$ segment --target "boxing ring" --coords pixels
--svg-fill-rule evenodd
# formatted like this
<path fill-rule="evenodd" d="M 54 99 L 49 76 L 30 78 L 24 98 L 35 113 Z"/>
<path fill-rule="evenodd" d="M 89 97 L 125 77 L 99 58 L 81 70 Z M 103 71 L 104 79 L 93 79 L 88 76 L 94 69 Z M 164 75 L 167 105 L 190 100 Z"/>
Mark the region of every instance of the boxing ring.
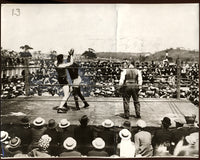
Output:
<path fill-rule="evenodd" d="M 32 97 L 19 97 L 12 99 L 7 100 L 3 100 L 1 104 L 1 121 L 2 125 L 6 124 L 15 123 L 21 118 L 26 115 L 32 121 L 39 116 L 44 118 L 48 123 L 48 120 L 54 118 L 58 123 L 62 118 L 66 118 L 72 123 L 70 124 L 78 125 L 80 121 L 78 121 L 81 116 L 86 114 L 90 119 L 89 125 L 100 125 L 106 119 L 110 119 L 114 122 L 115 126 L 121 126 L 125 119 L 120 116 L 123 114 L 123 103 L 122 98 L 118 97 L 114 98 L 108 97 L 86 97 L 86 99 L 90 105 L 88 109 L 81 108 L 83 105 L 80 101 L 80 106 L 81 110 L 76 111 L 74 101 L 72 95 L 69 99 L 68 105 L 70 106 L 70 110 L 66 113 L 57 113 L 57 111 L 52 109 L 59 104 L 62 97 L 56 97 L 34 96 Z M 140 99 L 141 107 L 141 115 L 142 119 L 146 121 L 148 126 L 153 127 L 159 127 L 161 123 L 161 119 L 165 116 L 171 117 L 172 123 L 172 127 L 175 125 L 172 119 L 180 118 L 184 118 L 184 116 L 190 116 L 194 114 L 197 116 L 196 119 L 198 122 L 199 118 L 199 108 L 186 99 L 175 99 L 153 98 L 144 98 Z M 136 126 L 136 121 L 139 120 L 134 117 L 135 112 L 134 107 L 132 101 L 130 103 L 130 116 L 129 120 L 132 126 Z"/>

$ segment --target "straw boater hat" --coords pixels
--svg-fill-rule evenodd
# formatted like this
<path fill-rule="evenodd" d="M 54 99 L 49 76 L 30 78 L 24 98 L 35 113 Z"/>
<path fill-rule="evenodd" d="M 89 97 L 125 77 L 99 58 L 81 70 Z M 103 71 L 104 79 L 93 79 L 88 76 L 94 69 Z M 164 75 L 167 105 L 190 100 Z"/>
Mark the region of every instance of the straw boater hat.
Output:
<path fill-rule="evenodd" d="M 39 117 L 37 117 L 33 122 L 34 125 L 37 126 L 41 126 L 45 124 L 45 120 L 43 118 Z"/>
<path fill-rule="evenodd" d="M 66 127 L 70 126 L 70 122 L 66 119 L 62 119 L 59 124 L 59 127 L 62 128 L 68 128 Z"/>
<path fill-rule="evenodd" d="M 8 132 L 4 131 L 1 131 L 1 140 L 0 141 L 3 142 L 8 138 Z"/>
<path fill-rule="evenodd" d="M 54 119 L 50 119 L 48 122 L 47 128 L 48 127 L 49 129 L 53 129 L 57 127 L 57 124 Z"/>
<path fill-rule="evenodd" d="M 102 126 L 106 128 L 110 128 L 114 126 L 114 124 L 110 119 L 106 119 L 103 123 L 102 121 Z"/>
<path fill-rule="evenodd" d="M 72 150 L 76 147 L 77 143 L 76 140 L 71 137 L 68 137 L 63 143 L 64 148 L 68 150 Z"/>
<path fill-rule="evenodd" d="M 101 138 L 97 138 L 92 141 L 92 146 L 93 144 L 94 148 L 99 149 L 103 149 L 105 147 L 105 143 L 103 139 Z"/>
<path fill-rule="evenodd" d="M 17 137 L 12 138 L 9 142 L 10 143 L 8 143 L 11 148 L 18 148 L 21 144 L 21 139 Z"/>
<path fill-rule="evenodd" d="M 120 138 L 123 139 L 130 139 L 131 137 L 131 132 L 127 129 L 122 129 L 119 133 Z"/>
<path fill-rule="evenodd" d="M 137 126 L 141 128 L 145 128 L 146 126 L 146 122 L 143 120 L 138 120 L 136 123 Z"/>

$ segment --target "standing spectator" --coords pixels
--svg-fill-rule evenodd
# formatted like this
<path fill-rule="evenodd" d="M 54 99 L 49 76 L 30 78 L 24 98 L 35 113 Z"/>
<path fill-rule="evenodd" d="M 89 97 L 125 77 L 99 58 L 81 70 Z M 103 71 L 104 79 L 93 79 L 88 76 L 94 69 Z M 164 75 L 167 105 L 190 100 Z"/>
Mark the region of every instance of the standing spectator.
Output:
<path fill-rule="evenodd" d="M 31 157 L 37 157 L 42 158 L 46 157 L 50 157 L 52 156 L 48 153 L 48 149 L 51 141 L 51 137 L 48 136 L 48 135 L 45 135 L 41 136 L 41 137 L 38 142 L 38 147 L 33 149 L 32 151 L 28 153 L 28 156 Z"/>
<path fill-rule="evenodd" d="M 105 150 L 104 152 L 105 142 L 102 138 L 99 137 L 95 139 L 92 141 L 92 144 L 94 148 L 93 150 L 89 151 L 87 155 L 89 156 L 100 157 L 108 157 L 108 154 Z"/>
<path fill-rule="evenodd" d="M 77 144 L 76 140 L 71 137 L 68 137 L 63 143 L 63 145 L 65 149 L 65 151 L 60 154 L 60 157 L 81 157 L 81 153 L 77 151 L 75 151 L 76 146 Z"/>
<path fill-rule="evenodd" d="M 43 118 L 39 117 L 38 117 L 33 121 L 33 125 L 34 125 L 32 129 L 31 127 L 32 140 L 31 144 L 29 146 L 29 151 L 37 147 L 38 147 L 38 141 L 39 141 L 41 137 L 44 133 L 46 131 L 46 127 L 44 126 L 45 122 L 45 120 Z"/>
<path fill-rule="evenodd" d="M 135 110 L 136 114 L 136 118 L 141 118 L 140 113 L 140 105 L 138 97 L 139 96 L 138 94 L 142 84 L 142 76 L 140 71 L 133 67 L 135 62 L 134 62 L 133 60 L 129 66 L 129 68 L 125 69 L 121 72 L 120 83 L 119 81 L 119 86 L 122 86 L 121 89 L 122 94 L 123 98 L 124 112 L 124 118 L 129 119 L 130 114 L 129 112 L 129 108 L 130 98 L 132 97 L 134 101 Z"/>
<path fill-rule="evenodd" d="M 52 138 L 50 139 L 52 139 L 50 143 L 49 150 L 50 155 L 55 156 L 59 155 L 58 154 L 59 148 L 58 149 L 59 143 L 59 134 L 57 126 L 57 124 L 54 119 L 50 119 L 48 122 L 47 128 L 45 132 L 43 133 L 46 134 Z"/>
<path fill-rule="evenodd" d="M 162 121 L 160 122 L 162 122 L 161 129 L 157 130 L 154 134 L 153 138 L 152 139 L 152 144 L 155 152 L 156 149 L 157 151 L 157 148 L 161 145 L 165 145 L 163 146 L 167 147 L 167 151 L 169 151 L 172 139 L 172 136 L 170 131 L 169 130 L 169 126 L 171 126 L 171 122 L 170 118 L 166 117 L 164 117 Z"/>
<path fill-rule="evenodd" d="M 86 155 L 90 149 L 91 148 L 91 144 L 94 136 L 93 135 L 93 131 L 89 125 L 88 127 L 89 117 L 88 119 L 87 115 L 85 115 L 81 117 L 80 122 L 80 126 L 77 126 L 74 130 L 74 136 L 77 141 L 77 145 L 78 151 L 80 151 L 82 155 Z"/>
<path fill-rule="evenodd" d="M 121 137 L 121 141 L 117 146 L 117 154 L 121 157 L 127 158 L 130 157 L 130 158 L 133 157 L 131 158 L 135 157 L 135 145 L 131 140 L 131 133 L 130 131 L 126 129 L 122 129 L 119 133 L 120 139 Z"/>
<path fill-rule="evenodd" d="M 138 128 L 138 133 L 136 133 L 134 137 L 136 150 L 136 155 L 138 155 L 138 154 L 142 156 L 143 157 L 151 157 L 153 154 L 153 148 L 151 144 L 152 137 L 150 133 L 146 131 L 145 132 L 146 122 L 142 120 L 138 120 L 136 123 Z"/>
<path fill-rule="evenodd" d="M 12 157 L 17 154 L 22 154 L 21 147 L 21 142 L 20 138 L 16 137 L 12 138 L 9 142 L 7 146 L 6 144 L 5 151 L 7 153 L 7 157 Z"/>
<path fill-rule="evenodd" d="M 31 142 L 31 130 L 30 123 L 28 117 L 23 117 L 20 122 L 20 126 L 18 127 L 16 127 L 15 131 L 14 129 L 15 136 L 19 137 L 21 140 L 22 151 L 24 154 L 28 152 L 28 147 Z"/>

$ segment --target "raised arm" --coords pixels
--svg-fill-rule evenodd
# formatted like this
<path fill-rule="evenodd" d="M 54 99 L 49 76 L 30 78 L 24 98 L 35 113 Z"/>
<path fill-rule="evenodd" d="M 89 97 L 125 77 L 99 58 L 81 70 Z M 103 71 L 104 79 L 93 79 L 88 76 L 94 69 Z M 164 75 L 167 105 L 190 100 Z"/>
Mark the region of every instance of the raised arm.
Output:
<path fill-rule="evenodd" d="M 70 62 L 60 64 L 56 67 L 60 68 L 64 68 L 68 67 L 73 64 L 73 55 L 71 55 L 70 58 Z"/>

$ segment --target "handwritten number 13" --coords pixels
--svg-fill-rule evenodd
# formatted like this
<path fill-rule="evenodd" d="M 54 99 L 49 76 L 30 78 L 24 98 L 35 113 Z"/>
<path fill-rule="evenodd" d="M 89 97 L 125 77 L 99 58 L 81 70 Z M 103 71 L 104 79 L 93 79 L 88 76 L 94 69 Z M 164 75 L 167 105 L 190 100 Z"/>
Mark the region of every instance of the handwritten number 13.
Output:
<path fill-rule="evenodd" d="M 12 16 L 20 16 L 20 9 L 18 8 L 14 9 L 12 9 Z"/>

